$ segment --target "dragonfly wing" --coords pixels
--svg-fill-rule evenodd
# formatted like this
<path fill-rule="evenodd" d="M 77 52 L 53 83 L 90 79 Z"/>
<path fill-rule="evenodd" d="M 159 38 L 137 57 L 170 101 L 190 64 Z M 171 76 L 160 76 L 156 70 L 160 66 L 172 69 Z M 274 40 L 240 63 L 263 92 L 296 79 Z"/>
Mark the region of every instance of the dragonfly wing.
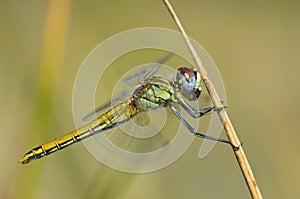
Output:
<path fill-rule="evenodd" d="M 159 149 L 165 146 L 170 143 L 170 142 L 174 136 L 174 132 L 167 132 L 163 129 L 158 129 L 157 125 L 160 126 L 155 119 L 160 117 L 154 115 L 157 114 L 161 114 L 160 112 L 154 113 L 149 114 L 147 110 L 147 112 L 140 112 L 133 118 L 125 123 L 121 124 L 110 130 L 105 132 L 104 133 L 110 142 L 114 145 L 120 149 L 131 152 L 138 153 L 142 153 L 151 152 Z"/>
<path fill-rule="evenodd" d="M 134 122 L 138 125 L 142 127 L 149 125 L 151 123 L 151 119 L 149 115 L 149 112 L 143 111 L 136 115 L 136 117 L 132 118 L 133 122 Z"/>
<path fill-rule="evenodd" d="M 159 60 L 155 63 L 153 63 L 148 66 L 144 69 L 134 74 L 127 77 L 123 80 L 127 85 L 131 86 L 135 86 L 141 82 L 142 81 L 152 76 L 159 70 L 162 65 L 170 59 L 173 55 L 174 54 L 170 53 L 168 54 Z"/>
<path fill-rule="evenodd" d="M 91 121 L 93 120 L 95 115 L 97 116 L 98 114 L 111 107 L 117 104 L 118 102 L 123 101 L 127 98 L 128 98 L 129 94 L 128 91 L 123 91 L 123 92 L 113 99 L 99 106 L 93 111 L 92 111 L 82 118 L 82 121 Z"/>

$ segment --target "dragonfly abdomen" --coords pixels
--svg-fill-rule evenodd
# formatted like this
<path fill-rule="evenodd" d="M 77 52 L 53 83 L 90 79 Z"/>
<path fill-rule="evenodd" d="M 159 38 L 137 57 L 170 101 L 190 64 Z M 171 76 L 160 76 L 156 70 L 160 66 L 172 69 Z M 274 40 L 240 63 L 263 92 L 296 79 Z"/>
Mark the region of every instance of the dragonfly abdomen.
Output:
<path fill-rule="evenodd" d="M 88 128 L 87 130 L 84 126 L 83 128 L 76 131 L 71 132 L 65 135 L 55 139 L 47 143 L 41 145 L 32 149 L 31 151 L 27 152 L 19 162 L 23 164 L 29 163 L 30 161 L 41 158 L 52 153 L 64 148 L 74 143 L 81 141 L 81 137 L 85 134 L 85 137 L 90 134 L 91 134 Z"/>
<path fill-rule="evenodd" d="M 65 135 L 55 139 L 47 143 L 41 145 L 27 152 L 19 162 L 23 164 L 29 163 L 30 161 L 35 160 L 41 158 L 66 147 L 89 137 L 95 134 L 101 133 L 103 131 L 110 129 L 119 124 L 128 121 L 132 117 L 137 114 L 136 107 L 131 104 L 130 105 L 131 101 L 127 102 L 121 103 L 120 104 L 112 108 L 92 122 L 86 125 L 75 131 L 73 131 Z"/>

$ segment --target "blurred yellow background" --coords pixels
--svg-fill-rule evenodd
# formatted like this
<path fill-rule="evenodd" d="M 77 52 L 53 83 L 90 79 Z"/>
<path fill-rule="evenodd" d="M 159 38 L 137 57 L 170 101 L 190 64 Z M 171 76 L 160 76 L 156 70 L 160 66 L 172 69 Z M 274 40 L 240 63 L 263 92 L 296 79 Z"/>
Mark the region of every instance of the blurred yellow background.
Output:
<path fill-rule="evenodd" d="M 197 139 L 183 156 L 173 164 L 159 171 L 138 175 L 119 172 L 106 167 L 94 159 L 80 143 L 29 165 L 21 165 L 16 162 L 30 148 L 75 129 L 72 114 L 72 91 L 76 73 L 87 54 L 98 44 L 114 34 L 133 28 L 153 26 L 177 30 L 162 1 L 131 0 L 127 1 L 78 1 L 64 0 L 34 1 L 1 1 L 0 6 L 0 79 L 1 99 L 0 130 L 1 134 L 0 145 L 1 162 L 0 167 L 0 198 L 117 198 L 121 199 L 134 198 L 251 198 L 231 149 L 219 143 L 206 158 L 198 160 L 198 151 L 202 141 Z M 196 40 L 207 50 L 218 66 L 226 86 L 229 113 L 247 154 L 255 175 L 265 198 L 298 198 L 300 194 L 299 126 L 300 112 L 299 76 L 300 67 L 300 1 L 219 1 L 179 0 L 172 3 L 189 35 Z"/>

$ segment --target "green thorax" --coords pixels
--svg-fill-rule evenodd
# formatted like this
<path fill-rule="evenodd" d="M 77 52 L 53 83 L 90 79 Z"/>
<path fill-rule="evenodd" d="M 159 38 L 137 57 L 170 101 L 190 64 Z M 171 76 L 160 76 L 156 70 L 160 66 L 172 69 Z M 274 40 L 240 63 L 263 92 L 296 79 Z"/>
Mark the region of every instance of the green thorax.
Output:
<path fill-rule="evenodd" d="M 165 79 L 163 79 L 159 77 L 152 77 L 152 78 L 146 81 L 134 91 L 133 96 L 135 100 L 135 104 L 138 109 L 143 110 L 155 109 L 161 107 L 161 106 L 165 107 L 169 105 L 168 104 L 172 102 L 176 102 L 176 100 L 174 96 L 174 89 L 172 85 L 172 83 Z"/>

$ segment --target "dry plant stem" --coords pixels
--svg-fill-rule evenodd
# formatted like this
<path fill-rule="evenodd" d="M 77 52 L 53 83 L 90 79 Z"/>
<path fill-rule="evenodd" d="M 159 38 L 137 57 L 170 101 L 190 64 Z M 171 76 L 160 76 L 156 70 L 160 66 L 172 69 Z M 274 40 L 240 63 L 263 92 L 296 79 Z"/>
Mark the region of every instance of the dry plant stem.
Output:
<path fill-rule="evenodd" d="M 239 146 L 239 148 L 233 147 L 233 150 L 243 174 L 253 199 L 263 199 L 259 188 L 252 171 L 246 156 L 238 138 L 236 133 L 230 120 L 225 110 L 218 111 L 218 115 L 226 131 L 229 141 L 235 146 Z M 214 106 L 218 107 L 222 107 L 222 102 L 215 89 L 213 84 L 209 78 L 207 73 L 199 56 L 195 50 L 191 42 L 174 11 L 168 0 L 163 0 L 163 1 L 174 20 L 176 24 L 181 32 L 188 47 L 196 64 L 196 66 L 200 73 L 214 105 Z"/>

